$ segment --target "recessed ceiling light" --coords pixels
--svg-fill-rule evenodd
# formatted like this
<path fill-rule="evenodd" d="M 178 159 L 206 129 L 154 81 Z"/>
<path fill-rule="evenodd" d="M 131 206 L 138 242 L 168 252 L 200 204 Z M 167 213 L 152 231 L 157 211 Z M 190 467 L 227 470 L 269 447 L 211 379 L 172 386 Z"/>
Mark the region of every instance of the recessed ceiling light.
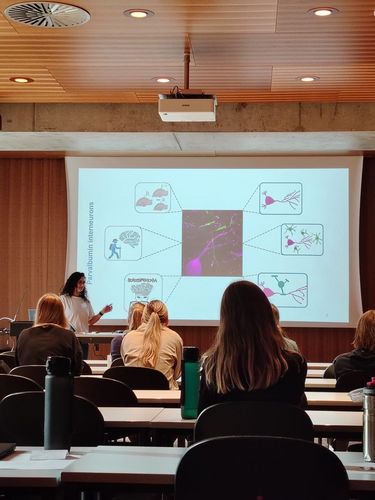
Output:
<path fill-rule="evenodd" d="M 164 76 L 162 77 L 156 77 L 152 79 L 159 83 L 169 83 L 176 80 L 173 79 L 175 78 Z"/>
<path fill-rule="evenodd" d="M 306 75 L 307 76 L 302 76 L 297 78 L 297 80 L 298 80 L 305 83 L 312 82 L 319 80 L 320 78 L 316 76 Z"/>
<path fill-rule="evenodd" d="M 34 81 L 32 78 L 26 77 L 12 77 L 11 76 L 10 81 L 17 83 L 30 83 Z"/>
<path fill-rule="evenodd" d="M 308 13 L 310 13 L 316 16 L 321 17 L 326 17 L 330 16 L 339 12 L 338 9 L 330 7 L 317 7 L 319 8 L 314 8 L 309 10 Z"/>
<path fill-rule="evenodd" d="M 154 12 L 150 10 L 144 9 L 128 9 L 124 11 L 124 15 L 134 18 L 141 19 L 148 17 L 150 17 L 154 15 Z"/>

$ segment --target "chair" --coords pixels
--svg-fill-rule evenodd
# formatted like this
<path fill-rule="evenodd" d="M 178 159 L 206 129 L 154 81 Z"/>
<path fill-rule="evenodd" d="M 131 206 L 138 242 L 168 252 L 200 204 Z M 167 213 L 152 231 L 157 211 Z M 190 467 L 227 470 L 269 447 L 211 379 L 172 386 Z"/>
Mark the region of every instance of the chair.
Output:
<path fill-rule="evenodd" d="M 132 389 L 122 382 L 113 379 L 107 378 L 81 377 L 75 377 L 74 382 L 74 393 L 91 401 L 97 406 L 110 407 L 136 406 L 138 402 L 137 398 Z"/>
<path fill-rule="evenodd" d="M 262 436 L 227 436 L 208 439 L 197 443 L 188 448 L 178 466 L 175 478 L 175 500 L 206 500 L 210 498 L 217 500 L 227 500 L 232 498 L 238 500 L 254 500 L 260 497 L 266 500 L 345 500 L 349 499 L 349 482 L 345 468 L 337 456 L 328 449 L 317 444 L 302 440 L 290 438 Z"/>
<path fill-rule="evenodd" d="M 366 387 L 367 382 L 371 380 L 371 377 L 375 375 L 368 372 L 354 370 L 345 373 L 338 378 L 336 382 L 335 391 L 340 392 L 349 392 L 352 390 L 364 387 Z"/>
<path fill-rule="evenodd" d="M 26 377 L 12 374 L 0 374 L 0 401 L 6 396 L 10 394 L 21 392 L 32 391 L 41 391 L 44 389 L 33 380 Z"/>
<path fill-rule="evenodd" d="M 11 442 L 15 442 L 21 446 L 43 446 L 44 436 L 44 392 L 21 392 L 6 396 L 0 403 L 0 441 Z M 73 407 L 73 420 L 72 445 L 77 446 L 96 446 L 104 443 L 104 420 L 98 408 L 91 402 L 86 399 L 79 396 L 74 396 Z"/>
<path fill-rule="evenodd" d="M 314 441 L 314 428 L 309 416 L 304 410 L 295 406 L 283 403 L 271 402 L 247 401 L 242 401 L 238 402 L 229 402 L 216 404 L 207 408 L 200 413 L 195 424 L 194 433 L 194 440 L 199 441 L 205 439 L 219 436 L 238 435 L 252 435 L 279 436 L 303 439 L 309 441 Z"/>
<path fill-rule="evenodd" d="M 20 375 L 31 379 L 38 383 L 44 390 L 45 386 L 46 369 L 45 365 L 21 365 L 13 368 L 10 372 L 11 375 Z"/>
<path fill-rule="evenodd" d="M 169 382 L 163 373 L 155 369 L 142 367 L 126 366 L 119 366 L 117 367 L 111 367 L 103 373 L 103 378 L 111 378 L 123 382 L 132 389 L 169 389 Z"/>
<path fill-rule="evenodd" d="M 114 367 L 120 366 L 124 366 L 124 363 L 122 358 L 121 357 L 116 359 L 111 363 L 111 368 Z"/>
<path fill-rule="evenodd" d="M 87 362 L 83 360 L 82 363 L 82 375 L 92 375 L 92 370 L 90 366 Z"/>
<path fill-rule="evenodd" d="M 0 360 L 4 361 L 8 366 L 10 370 L 16 366 L 15 358 L 15 355 L 13 351 L 5 351 L 7 352 L 2 352 L 0 355 Z"/>

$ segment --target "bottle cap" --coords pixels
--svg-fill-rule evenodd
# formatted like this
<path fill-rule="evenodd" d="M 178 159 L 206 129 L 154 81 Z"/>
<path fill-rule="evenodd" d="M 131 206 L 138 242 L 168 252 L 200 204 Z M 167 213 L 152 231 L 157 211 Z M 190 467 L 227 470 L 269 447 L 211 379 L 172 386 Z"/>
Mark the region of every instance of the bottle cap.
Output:
<path fill-rule="evenodd" d="M 62 356 L 48 356 L 46 363 L 46 370 L 48 375 L 55 375 L 60 376 L 71 375 L 71 362 L 70 358 Z"/>
<path fill-rule="evenodd" d="M 186 347 L 183 347 L 183 360 L 189 362 L 197 362 L 199 359 L 199 348 L 197 347 L 190 346 Z"/>
<path fill-rule="evenodd" d="M 371 377 L 371 379 L 369 382 L 368 381 L 366 385 L 368 388 L 372 388 L 375 389 L 375 377 Z"/>

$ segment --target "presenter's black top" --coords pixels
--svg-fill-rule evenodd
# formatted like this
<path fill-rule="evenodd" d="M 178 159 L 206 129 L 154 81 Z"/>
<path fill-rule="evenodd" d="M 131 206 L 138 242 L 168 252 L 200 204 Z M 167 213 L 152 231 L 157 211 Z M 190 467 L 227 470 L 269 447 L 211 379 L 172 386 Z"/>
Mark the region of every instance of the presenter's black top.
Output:
<path fill-rule="evenodd" d="M 306 361 L 300 355 L 290 352 L 285 354 L 288 364 L 288 369 L 276 384 L 265 389 L 251 390 L 247 391 L 235 389 L 225 394 L 217 394 L 216 386 L 206 383 L 205 373 L 203 368 L 201 378 L 198 411 L 200 412 L 207 407 L 217 403 L 233 401 L 271 401 L 287 403 L 303 406 L 305 402 L 304 389 L 307 367 Z"/>
<path fill-rule="evenodd" d="M 337 356 L 333 362 L 334 373 L 337 380 L 341 375 L 347 372 L 355 370 L 363 371 L 367 373 L 372 376 L 375 376 L 375 352 L 363 349 L 357 349 Z"/>
<path fill-rule="evenodd" d="M 49 356 L 64 356 L 71 359 L 72 375 L 80 375 L 82 371 L 82 349 L 80 344 L 73 332 L 53 324 L 48 324 L 29 328 L 22 331 L 18 338 L 15 351 L 16 366 L 34 364 L 45 365 Z"/>

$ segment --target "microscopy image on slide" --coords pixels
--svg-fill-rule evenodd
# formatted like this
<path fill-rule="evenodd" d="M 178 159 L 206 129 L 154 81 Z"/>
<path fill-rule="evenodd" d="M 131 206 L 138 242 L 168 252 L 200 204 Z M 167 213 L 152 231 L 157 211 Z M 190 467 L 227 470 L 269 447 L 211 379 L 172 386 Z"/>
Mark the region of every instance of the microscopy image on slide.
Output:
<path fill-rule="evenodd" d="M 242 276 L 242 256 L 243 212 L 236 210 L 184 210 L 182 226 L 182 276 Z"/>

